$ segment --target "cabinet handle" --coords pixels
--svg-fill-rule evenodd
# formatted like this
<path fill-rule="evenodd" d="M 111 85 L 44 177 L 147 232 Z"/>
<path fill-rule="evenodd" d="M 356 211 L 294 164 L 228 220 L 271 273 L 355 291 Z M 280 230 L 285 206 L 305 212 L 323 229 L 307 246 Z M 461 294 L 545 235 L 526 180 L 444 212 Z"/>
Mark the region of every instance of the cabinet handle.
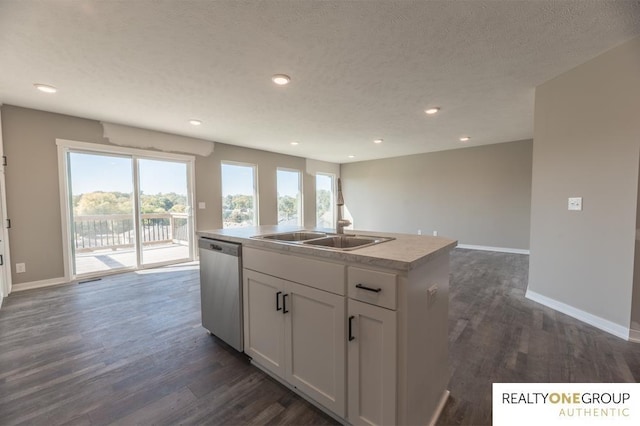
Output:
<path fill-rule="evenodd" d="M 365 286 L 362 284 L 357 284 L 356 287 L 357 288 L 377 293 L 381 292 L 382 289 L 380 288 L 374 288 Z"/>
<path fill-rule="evenodd" d="M 286 299 L 288 295 L 289 294 L 284 294 L 283 297 L 283 314 L 285 314 L 289 312 L 286 307 Z"/>
<path fill-rule="evenodd" d="M 280 291 L 279 290 L 276 294 L 276 310 L 278 311 L 282 310 L 282 307 L 280 305 L 280 295 L 283 293 Z"/>
<path fill-rule="evenodd" d="M 350 341 L 355 340 L 355 336 L 353 336 L 352 322 L 355 317 L 356 316 L 349 316 L 348 321 L 348 340 Z"/>

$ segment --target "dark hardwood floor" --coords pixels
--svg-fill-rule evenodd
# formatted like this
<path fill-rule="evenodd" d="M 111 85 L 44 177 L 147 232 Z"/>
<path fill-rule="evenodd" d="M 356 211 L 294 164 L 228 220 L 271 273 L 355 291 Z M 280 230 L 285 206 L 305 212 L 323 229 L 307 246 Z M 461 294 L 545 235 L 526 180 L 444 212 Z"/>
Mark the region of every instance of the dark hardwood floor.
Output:
<path fill-rule="evenodd" d="M 181 265 L 154 270 L 111 276 L 95 282 L 15 293 L 5 300 L 0 313 L 0 424 L 92 425 L 107 424 L 332 424 L 336 422 L 249 364 L 245 358 L 205 332 L 200 324 L 198 266 Z M 640 376 L 640 344 L 629 343 L 525 299 L 528 256 L 456 249 L 453 253 L 449 328 L 450 344 L 451 396 L 439 421 L 440 425 L 457 424 L 476 425 L 491 424 L 491 382 L 635 382 Z"/>
<path fill-rule="evenodd" d="M 247 359 L 207 333 L 200 324 L 199 279 L 197 266 L 177 266 L 111 276 L 95 282 L 15 293 L 6 299 L 0 312 L 0 424 L 73 425 L 228 424 L 336 424 L 333 420 L 248 363 Z"/>
<path fill-rule="evenodd" d="M 492 382 L 636 382 L 640 377 L 640 344 L 628 342 L 525 298 L 528 275 L 528 256 L 523 255 L 455 249 L 451 261 L 451 285 L 449 319 L 449 343 L 451 378 L 449 385 L 451 396 L 438 422 L 439 425 L 491 425 L 491 402 Z"/>

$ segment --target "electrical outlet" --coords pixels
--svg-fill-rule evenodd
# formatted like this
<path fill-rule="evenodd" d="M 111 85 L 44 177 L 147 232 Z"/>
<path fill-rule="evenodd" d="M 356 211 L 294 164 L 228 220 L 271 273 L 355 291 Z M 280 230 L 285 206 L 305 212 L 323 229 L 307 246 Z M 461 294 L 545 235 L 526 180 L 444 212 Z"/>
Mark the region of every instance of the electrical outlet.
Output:
<path fill-rule="evenodd" d="M 572 197 L 568 198 L 568 210 L 573 211 L 582 211 L 582 197 Z"/>
<path fill-rule="evenodd" d="M 24 263 L 16 263 L 16 273 L 25 273 L 26 271 L 26 264 Z"/>
<path fill-rule="evenodd" d="M 418 229 L 417 234 L 418 235 L 422 235 L 422 233 L 421 229 Z"/>
<path fill-rule="evenodd" d="M 438 231 L 434 230 L 433 232 L 433 236 L 438 236 Z"/>

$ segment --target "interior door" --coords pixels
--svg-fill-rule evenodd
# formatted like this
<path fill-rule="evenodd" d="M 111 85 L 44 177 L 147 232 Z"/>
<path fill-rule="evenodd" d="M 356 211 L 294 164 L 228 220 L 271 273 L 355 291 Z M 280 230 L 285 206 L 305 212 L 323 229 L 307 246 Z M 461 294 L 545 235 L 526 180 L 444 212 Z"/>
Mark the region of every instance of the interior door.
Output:
<path fill-rule="evenodd" d="M 8 234 L 7 231 L 7 222 L 5 188 L 4 172 L 0 172 L 0 298 L 8 296 L 11 291 L 11 270 L 9 256 L 9 246 L 6 238 Z"/>

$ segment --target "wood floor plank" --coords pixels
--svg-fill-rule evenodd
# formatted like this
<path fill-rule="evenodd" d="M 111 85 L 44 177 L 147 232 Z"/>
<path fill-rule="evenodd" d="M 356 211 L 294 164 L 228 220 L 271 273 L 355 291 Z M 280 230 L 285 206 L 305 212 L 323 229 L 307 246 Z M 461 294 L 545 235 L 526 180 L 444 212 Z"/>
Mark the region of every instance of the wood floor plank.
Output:
<path fill-rule="evenodd" d="M 452 253 L 449 321 L 450 327 L 449 351 L 452 370 L 449 386 L 451 396 L 437 424 L 442 425 L 491 425 L 491 382 L 635 382 L 640 376 L 640 345 L 625 341 L 525 298 L 528 273 L 528 256 L 524 255 L 455 249 Z M 463 330 L 460 321 L 466 321 Z"/>
<path fill-rule="evenodd" d="M 197 399 L 187 387 L 183 387 L 176 391 L 147 405 L 116 421 L 111 423 L 113 426 L 150 425 L 157 424 L 177 410 L 193 402 Z"/>
<path fill-rule="evenodd" d="M 334 420 L 248 363 L 248 359 L 206 332 L 200 325 L 199 279 L 196 265 L 177 266 L 111 276 L 95 282 L 15 293 L 5 300 L 0 311 L 0 424 L 94 425 L 120 424 L 189 425 L 210 424 L 268 424 L 272 425 L 337 424 Z M 482 425 L 491 423 L 491 383 L 498 382 L 633 382 L 640 379 L 640 345 L 622 340 L 525 298 L 528 270 L 528 256 L 457 249 L 452 252 L 449 321 L 450 397 L 438 425 Z"/>

